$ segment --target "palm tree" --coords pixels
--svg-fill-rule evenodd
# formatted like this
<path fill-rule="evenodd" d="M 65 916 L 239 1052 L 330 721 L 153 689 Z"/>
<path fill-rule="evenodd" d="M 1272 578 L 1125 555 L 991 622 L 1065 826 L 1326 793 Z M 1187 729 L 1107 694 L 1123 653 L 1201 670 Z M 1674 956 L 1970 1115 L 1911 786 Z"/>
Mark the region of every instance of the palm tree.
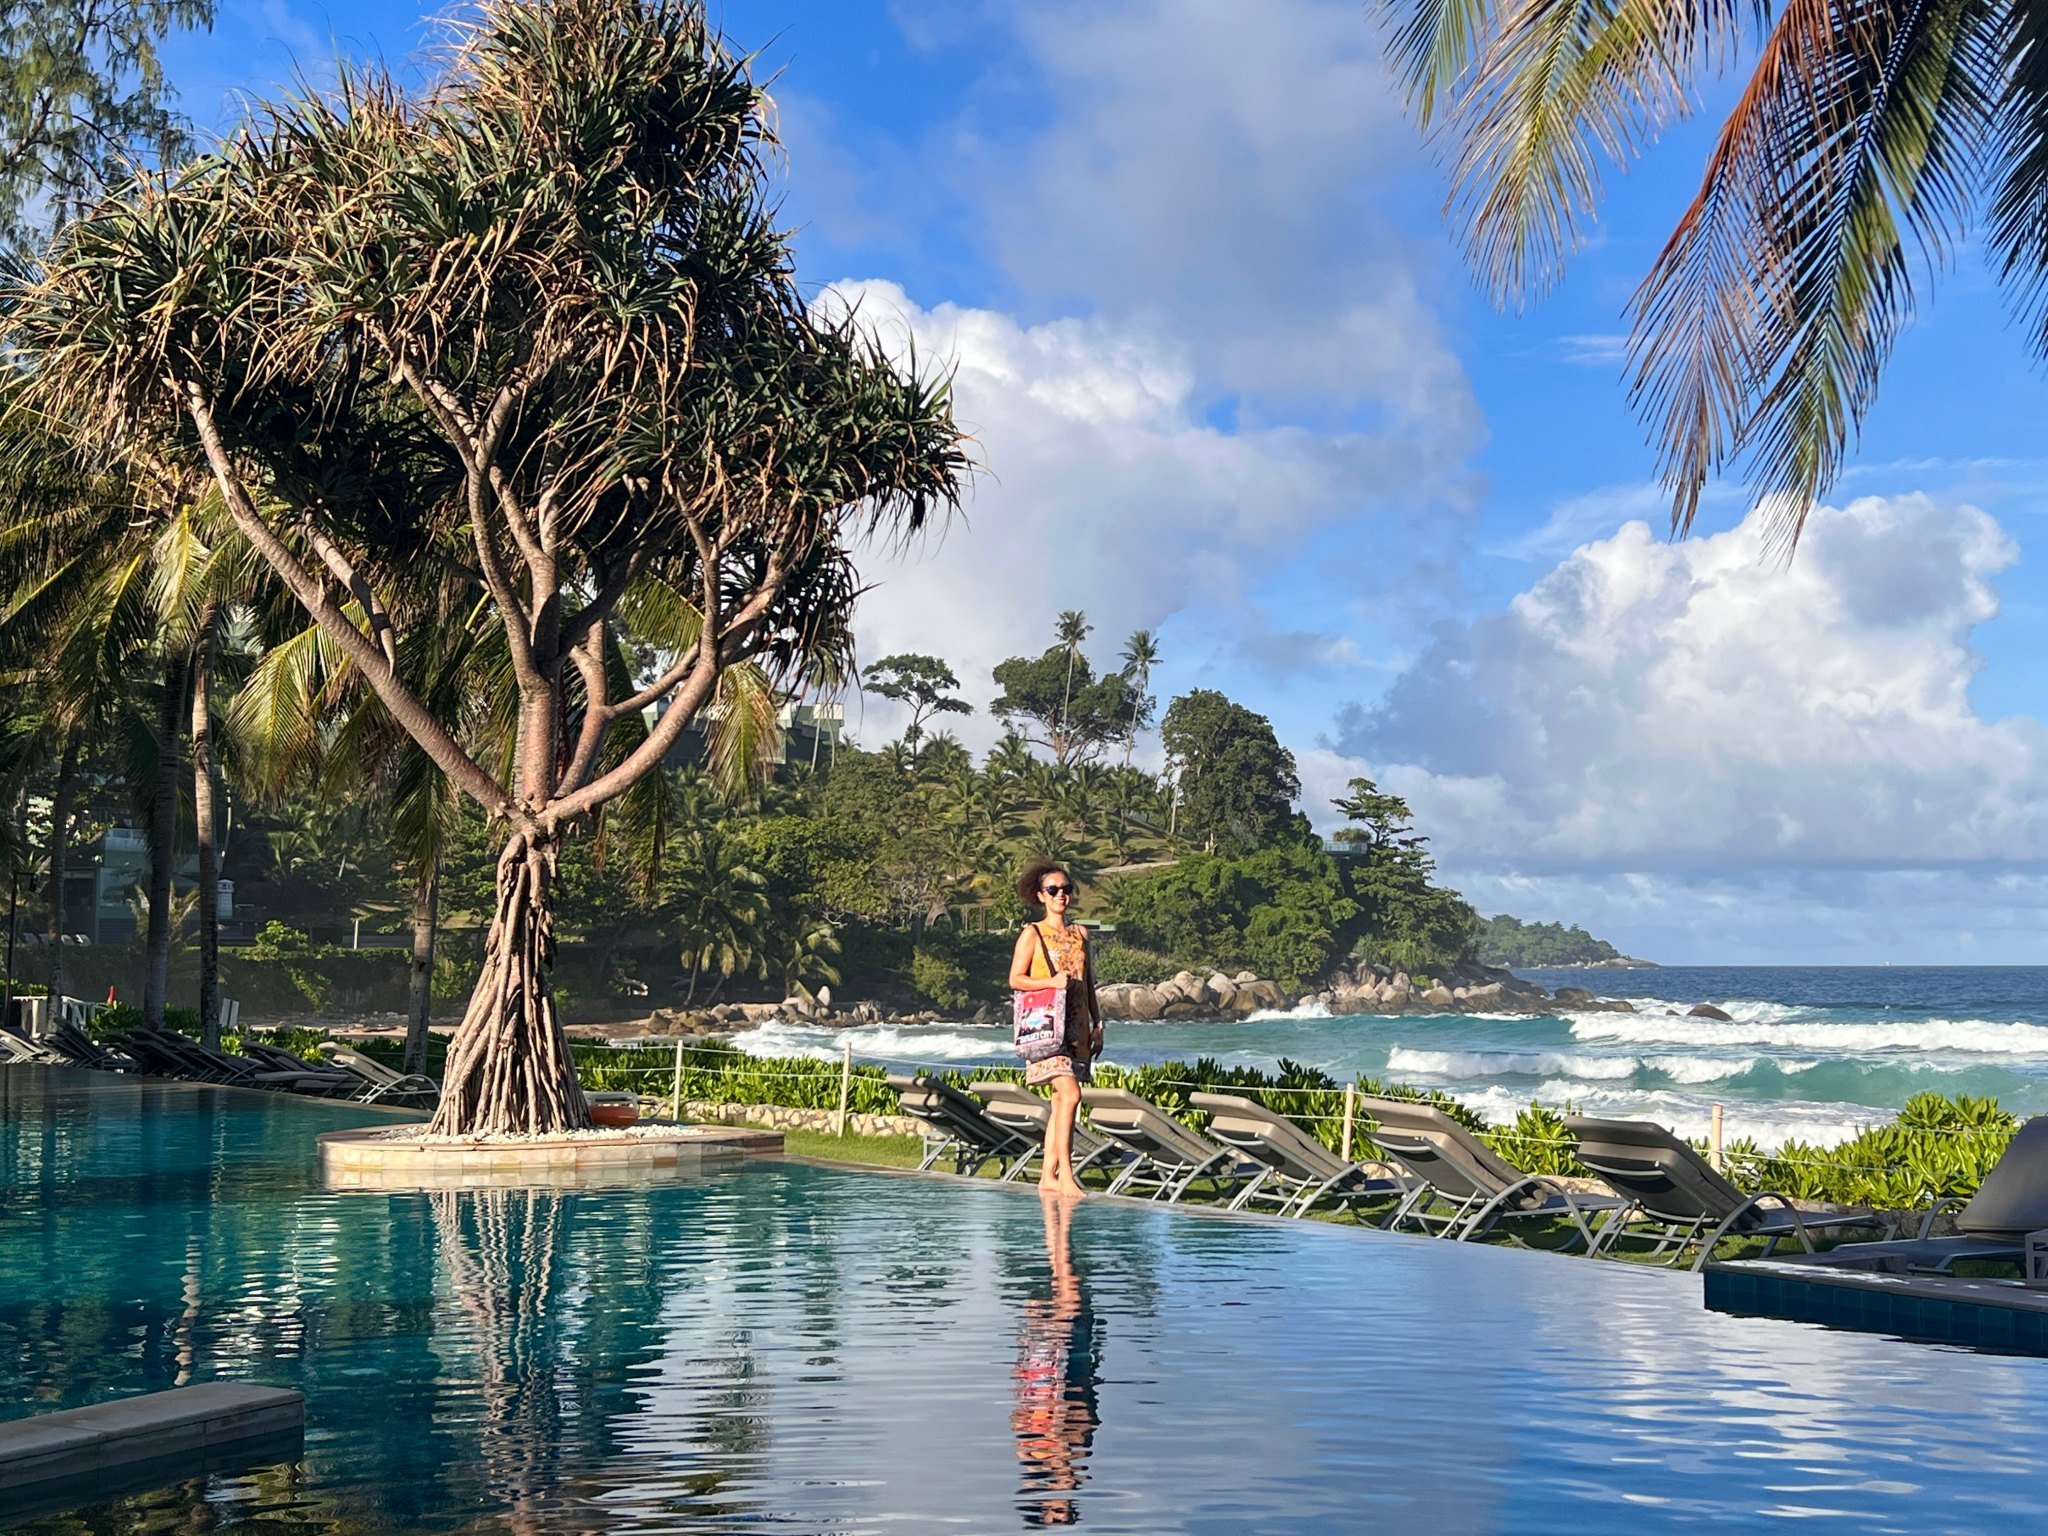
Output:
<path fill-rule="evenodd" d="M 1133 704 L 1130 730 L 1126 740 L 1125 766 L 1129 766 L 1137 735 L 1151 702 L 1147 692 L 1150 672 L 1160 657 L 1153 631 L 1140 629 L 1129 637 L 1121 653 L 1124 674 L 1133 684 Z"/>
<path fill-rule="evenodd" d="M 1987 211 L 1992 252 L 2038 353 L 2048 344 L 2048 11 L 1957 3 L 1712 6 L 1492 4 L 1492 0 L 1397 0 L 1394 58 L 1421 116 L 1453 143 L 1457 161 L 1451 205 L 1480 278 L 1500 303 L 1519 303 L 1549 288 L 1595 214 L 1602 158 L 1625 164 L 1692 108 L 1698 83 L 1755 41 L 1756 65 L 1711 148 L 1699 187 L 1632 301 L 1631 397 L 1650 422 L 1677 532 L 1690 527 L 1705 483 L 1740 458 L 1755 489 L 1777 499 L 1780 535 L 1789 549 L 1870 406 L 1895 339 L 1915 309 L 1911 245 L 1937 266 Z"/>
<path fill-rule="evenodd" d="M 994 781 L 1005 784 L 1020 782 L 1036 763 L 1027 742 L 1016 730 L 1006 732 L 990 750 L 985 761 L 985 773 Z"/>
<path fill-rule="evenodd" d="M 184 648 L 189 685 L 188 724 L 191 759 L 200 936 L 198 1003 L 202 1042 L 217 1049 L 219 1042 L 220 991 L 218 749 L 215 698 L 225 639 L 232 650 L 231 621 L 263 595 L 270 582 L 248 545 L 212 498 L 180 501 L 157 535 L 151 550 L 150 594 L 164 645 Z"/>
<path fill-rule="evenodd" d="M 678 925 L 680 959 L 690 976 L 685 1004 L 693 1002 L 703 976 L 714 973 L 719 977 L 711 995 L 713 1000 L 731 976 L 756 967 L 762 961 L 762 892 L 767 882 L 761 874 L 745 864 L 740 844 L 712 828 L 694 832 L 686 842 L 678 869 L 672 909 Z"/>
<path fill-rule="evenodd" d="M 16 409 L 0 414 L 0 488 L 9 510 L 0 530 L 0 665 L 16 702 L 16 724 L 34 720 L 40 753 L 56 761 L 46 855 L 46 938 L 51 948 L 50 994 L 66 994 L 63 897 L 82 760 L 93 744 L 131 738 L 140 695 L 138 675 L 155 640 L 146 562 L 135 559 L 132 503 L 112 476 L 93 473 L 66 444 Z"/>
<path fill-rule="evenodd" d="M 771 974 L 778 978 L 783 996 L 812 995 L 819 985 L 836 986 L 842 977 L 834 962 L 841 952 L 841 944 L 833 927 L 825 921 L 805 919 L 776 927 L 767 944 L 765 955 Z"/>
<path fill-rule="evenodd" d="M 193 649 L 189 625 L 182 630 L 166 591 L 183 587 L 168 567 L 180 564 L 177 521 L 138 503 L 190 507 L 160 475 L 138 476 L 133 483 L 93 467 L 75 443 L 55 434 L 12 398 L 0 418 L 0 482 L 12 501 L 0 549 L 0 576 L 11 591 L 0 624 L 0 667 L 26 669 L 59 755 L 59 779 L 50 849 L 52 922 L 61 931 L 63 868 L 78 747 L 131 701 L 149 715 L 148 729 L 130 731 L 132 781 L 149 842 L 143 1011 L 146 1023 L 163 1027 L 173 933 L 170 917 L 183 740 L 189 715 Z"/>
<path fill-rule="evenodd" d="M 1078 851 L 1068 835 L 1067 828 L 1054 810 L 1047 808 L 1041 810 L 1027 828 L 1024 840 L 1025 851 L 1032 857 L 1067 866 L 1075 862 Z"/>
<path fill-rule="evenodd" d="M 1073 678 L 1080 646 L 1092 629 L 1080 611 L 1068 610 L 1058 616 L 1057 639 L 1067 650 L 1067 664 L 1061 711 L 1061 732 L 1065 733 Z"/>

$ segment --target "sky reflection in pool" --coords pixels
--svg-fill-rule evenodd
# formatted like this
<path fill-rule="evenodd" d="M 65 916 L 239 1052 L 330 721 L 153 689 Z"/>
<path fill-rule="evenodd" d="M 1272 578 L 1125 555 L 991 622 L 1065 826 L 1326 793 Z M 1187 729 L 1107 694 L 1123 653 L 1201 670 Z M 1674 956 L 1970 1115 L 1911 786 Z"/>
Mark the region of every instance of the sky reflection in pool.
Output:
<path fill-rule="evenodd" d="M 29 1533 L 214 1528 L 320 1536 L 426 1532 L 991 1531 L 1066 1525 L 1117 1532 L 1742 1530 L 1973 1532 L 2032 1521 L 2048 1488 L 2048 1365 L 1704 1312 L 1692 1278 L 1517 1252 L 1088 1203 L 1062 1222 L 1027 1191 L 768 1164 L 704 1182 L 604 1193 L 326 1194 L 308 1172 L 311 1135 L 369 1114 L 266 1096 L 0 1070 L 0 1418 L 220 1376 L 298 1386 L 310 1396 L 305 1459 L 26 1524 Z"/>

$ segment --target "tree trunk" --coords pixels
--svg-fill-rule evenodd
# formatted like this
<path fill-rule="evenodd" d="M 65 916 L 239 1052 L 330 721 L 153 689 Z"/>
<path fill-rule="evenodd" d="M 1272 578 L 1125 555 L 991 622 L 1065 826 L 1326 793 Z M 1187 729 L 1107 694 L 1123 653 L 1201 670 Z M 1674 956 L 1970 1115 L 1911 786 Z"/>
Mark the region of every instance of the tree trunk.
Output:
<path fill-rule="evenodd" d="M 143 1008 L 145 1025 L 154 1028 L 164 1027 L 171 939 L 171 897 L 178 799 L 179 759 L 186 677 L 185 657 L 166 660 L 158 723 L 158 751 L 152 804 L 145 983 Z"/>
<path fill-rule="evenodd" d="M 554 956 L 552 900 L 560 850 L 559 839 L 539 840 L 517 830 L 510 836 L 497 865 L 495 910 L 486 938 L 481 972 L 464 1017 L 450 1045 L 439 1107 L 429 1129 L 435 1135 L 543 1134 L 588 1126 L 588 1111 L 547 983 Z"/>
<path fill-rule="evenodd" d="M 191 731 L 196 840 L 198 859 L 198 895 L 200 943 L 198 993 L 201 1039 L 208 1048 L 219 1049 L 220 1036 L 218 880 L 219 873 L 211 725 L 211 685 L 215 651 L 214 612 L 210 605 L 202 615 L 192 663 Z"/>
<path fill-rule="evenodd" d="M 64 893 L 70 823 L 74 816 L 77 791 L 79 744 L 77 732 L 68 732 L 64 738 L 53 797 L 51 830 L 48 844 L 49 896 L 46 939 L 51 947 L 51 967 L 49 989 L 52 1028 L 59 1021 L 58 1012 L 66 984 L 64 938 L 65 934 Z"/>
<path fill-rule="evenodd" d="M 437 938 L 440 859 L 437 853 L 414 883 L 411 921 L 413 938 L 410 968 L 409 1014 L 402 1069 L 409 1074 L 425 1073 L 431 1009 L 435 943 Z"/>

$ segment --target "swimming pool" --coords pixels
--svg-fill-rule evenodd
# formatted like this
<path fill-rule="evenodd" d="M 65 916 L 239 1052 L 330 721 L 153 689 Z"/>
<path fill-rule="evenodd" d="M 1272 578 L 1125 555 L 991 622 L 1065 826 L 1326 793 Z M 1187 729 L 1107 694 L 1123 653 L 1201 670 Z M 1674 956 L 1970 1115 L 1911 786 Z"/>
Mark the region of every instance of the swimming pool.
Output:
<path fill-rule="evenodd" d="M 1688 1529 L 1973 1532 L 2035 1520 L 2048 1483 L 2048 1364 L 1705 1313 L 1696 1278 L 1500 1249 L 1087 1202 L 1062 1226 L 1028 1190 L 766 1163 L 700 1182 L 605 1193 L 326 1194 L 310 1169 L 311 1136 L 373 1114 L 270 1096 L 9 1067 L 0 1078 L 0 1418 L 217 1377 L 302 1387 L 310 1401 L 304 1460 L 25 1524 L 31 1534 L 233 1528 L 247 1533 L 980 1532 L 1072 1523 L 1103 1532 L 1638 1532 Z"/>

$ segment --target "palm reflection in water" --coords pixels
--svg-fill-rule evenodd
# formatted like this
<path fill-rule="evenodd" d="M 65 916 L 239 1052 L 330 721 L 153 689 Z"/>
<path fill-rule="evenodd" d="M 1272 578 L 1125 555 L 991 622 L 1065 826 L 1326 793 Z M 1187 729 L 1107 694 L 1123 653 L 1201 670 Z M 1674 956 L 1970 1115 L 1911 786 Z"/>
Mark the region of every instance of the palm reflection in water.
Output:
<path fill-rule="evenodd" d="M 1091 1309 L 1071 1252 L 1070 1223 L 1075 1202 L 1047 1193 L 1041 1195 L 1050 1274 L 1046 1294 L 1034 1296 L 1023 1305 L 1019 1329 L 1012 1426 L 1022 1470 L 1018 1503 L 1027 1526 L 1066 1526 L 1079 1522 L 1079 1501 L 1073 1497 L 1087 1477 L 1086 1465 L 1098 1423 L 1098 1368 L 1101 1322 Z"/>

